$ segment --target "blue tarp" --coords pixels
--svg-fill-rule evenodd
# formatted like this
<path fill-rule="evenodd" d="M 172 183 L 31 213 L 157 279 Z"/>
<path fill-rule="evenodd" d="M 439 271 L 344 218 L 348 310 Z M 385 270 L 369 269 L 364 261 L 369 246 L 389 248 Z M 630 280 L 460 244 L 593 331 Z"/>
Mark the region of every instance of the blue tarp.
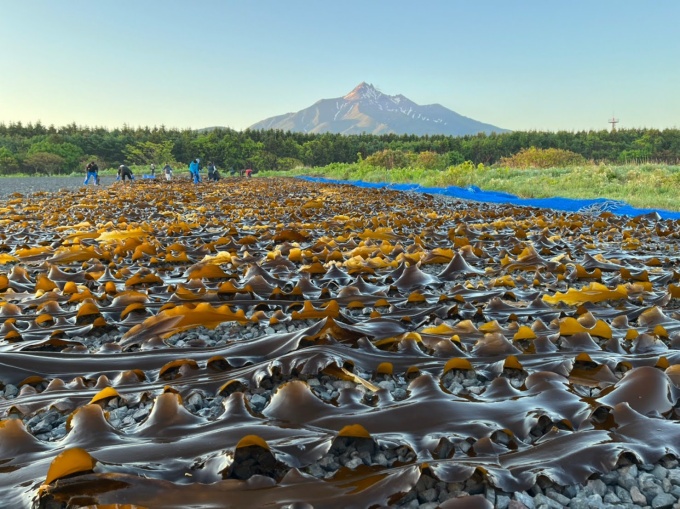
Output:
<path fill-rule="evenodd" d="M 619 215 L 635 216 L 656 213 L 660 218 L 676 220 L 680 218 L 680 212 L 654 209 L 641 209 L 635 208 L 624 202 L 604 199 L 573 199 L 561 197 L 541 198 L 521 198 L 508 193 L 493 191 L 484 191 L 474 185 L 467 188 L 451 186 L 445 188 L 423 187 L 418 184 L 406 183 L 401 184 L 364 182 L 359 180 L 340 180 L 315 177 L 298 177 L 306 181 L 336 184 L 346 184 L 368 188 L 384 188 L 401 191 L 417 192 L 442 195 L 460 199 L 491 203 L 508 204 L 544 208 L 562 211 L 589 213 L 594 213 L 606 211 Z"/>

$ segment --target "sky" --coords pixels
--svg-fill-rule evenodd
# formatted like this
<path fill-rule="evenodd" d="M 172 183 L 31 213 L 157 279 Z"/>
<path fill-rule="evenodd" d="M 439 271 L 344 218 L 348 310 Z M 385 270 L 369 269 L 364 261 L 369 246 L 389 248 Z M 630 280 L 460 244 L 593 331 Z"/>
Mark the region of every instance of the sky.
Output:
<path fill-rule="evenodd" d="M 319 100 L 344 96 L 361 82 L 368 82 L 387 95 L 402 94 L 419 105 L 438 103 L 465 116 L 511 130 L 597 130 L 610 128 L 609 119 L 616 116 L 619 128 L 680 128 L 680 0 L 573 0 L 560 2 L 541 0 L 388 0 L 0 0 L 0 123 L 29 122 L 60 126 L 72 123 L 89 127 L 160 126 L 183 129 L 222 126 L 240 130 L 268 117 L 301 110 Z"/>

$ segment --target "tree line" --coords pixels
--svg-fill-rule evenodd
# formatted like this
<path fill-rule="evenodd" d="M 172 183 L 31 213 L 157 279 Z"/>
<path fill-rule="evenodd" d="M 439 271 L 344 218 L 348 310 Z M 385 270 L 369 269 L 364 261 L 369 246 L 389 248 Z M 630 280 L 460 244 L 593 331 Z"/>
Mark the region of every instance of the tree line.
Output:
<path fill-rule="evenodd" d="M 353 163 L 384 151 L 417 154 L 433 153 L 453 165 L 467 160 L 477 164 L 491 165 L 529 148 L 569 150 L 588 160 L 618 163 L 653 161 L 677 164 L 680 158 L 680 129 L 622 129 L 614 131 L 520 131 L 462 136 L 430 135 L 423 136 L 390 134 L 378 135 L 366 134 L 354 135 L 301 133 L 276 130 L 252 130 L 238 131 L 226 128 L 199 130 L 152 127 L 123 128 L 84 127 L 73 124 L 59 127 L 17 122 L 8 124 L 0 123 L 0 174 L 67 174 L 79 171 L 91 160 L 96 160 L 102 168 L 128 164 L 185 165 L 194 158 L 215 162 L 220 169 L 284 170 L 299 166 L 325 166 L 332 163 Z"/>

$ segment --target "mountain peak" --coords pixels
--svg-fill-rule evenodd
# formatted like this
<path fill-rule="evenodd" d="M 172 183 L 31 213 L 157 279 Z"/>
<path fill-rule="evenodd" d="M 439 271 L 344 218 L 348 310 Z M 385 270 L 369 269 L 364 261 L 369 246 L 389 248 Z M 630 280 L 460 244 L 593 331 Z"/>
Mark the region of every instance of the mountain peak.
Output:
<path fill-rule="evenodd" d="M 364 82 L 359 83 L 352 91 L 342 98 L 348 101 L 358 101 L 364 99 L 375 99 L 379 98 L 382 94 L 371 84 Z"/>
<path fill-rule="evenodd" d="M 484 132 L 504 132 L 504 129 L 463 116 L 438 104 L 420 105 L 401 94 L 392 96 L 382 93 L 371 84 L 362 82 L 349 93 L 341 97 L 320 100 L 300 111 L 268 118 L 253 125 L 249 129 L 277 129 L 296 132 L 317 133 L 328 132 L 346 134 L 359 134 L 363 133 L 380 134 L 394 133 L 399 134 L 429 135 L 438 134 L 459 136 Z"/>

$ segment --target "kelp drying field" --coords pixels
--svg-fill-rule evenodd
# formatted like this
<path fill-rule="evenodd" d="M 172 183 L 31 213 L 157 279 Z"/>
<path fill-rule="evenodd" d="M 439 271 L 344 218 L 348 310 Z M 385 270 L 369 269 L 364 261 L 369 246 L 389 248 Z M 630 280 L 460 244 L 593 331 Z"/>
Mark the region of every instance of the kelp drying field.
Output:
<path fill-rule="evenodd" d="M 148 181 L 27 196 L 14 195 L 0 202 L 0 496 L 7 507 L 182 507 L 501 507 L 514 497 L 574 498 L 574 486 L 619 485 L 633 466 L 667 465 L 659 490 L 636 488 L 651 506 L 653 497 L 673 496 L 680 448 L 680 334 L 678 250 L 680 225 L 651 215 L 632 218 L 605 213 L 595 216 L 442 199 L 427 195 L 264 178 L 224 180 L 212 185 Z"/>

